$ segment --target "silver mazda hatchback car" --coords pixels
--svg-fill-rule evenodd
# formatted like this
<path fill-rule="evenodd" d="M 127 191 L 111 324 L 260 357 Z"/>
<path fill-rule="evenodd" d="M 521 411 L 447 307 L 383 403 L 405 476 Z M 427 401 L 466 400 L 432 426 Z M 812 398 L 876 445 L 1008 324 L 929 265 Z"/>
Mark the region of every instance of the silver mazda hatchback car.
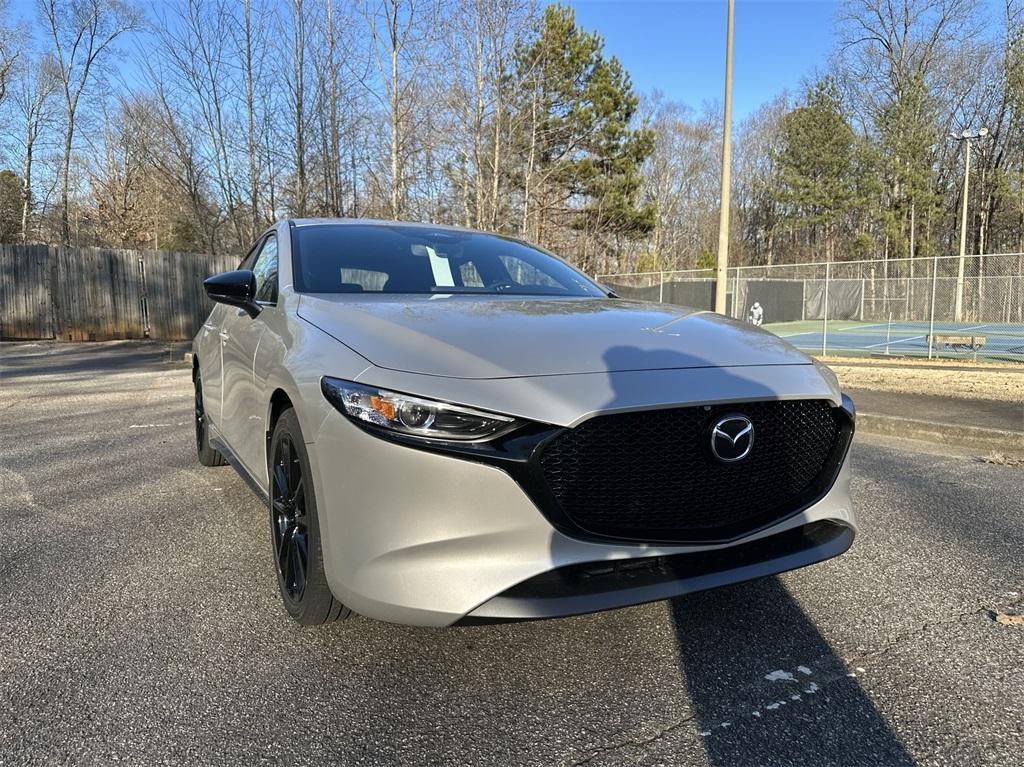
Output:
<path fill-rule="evenodd" d="M 361 220 L 285 220 L 263 234 L 236 271 L 211 277 L 204 284 L 216 306 L 194 340 L 195 421 L 199 460 L 208 466 L 229 462 L 268 504 L 273 559 L 283 603 L 298 623 L 317 624 L 358 613 L 387 621 L 433 626 L 482 621 L 547 618 L 621 607 L 774 574 L 826 560 L 848 550 L 855 536 L 847 455 L 854 428 L 854 409 L 831 371 L 769 333 L 710 312 L 618 298 L 558 258 L 516 239 L 459 228 Z"/>

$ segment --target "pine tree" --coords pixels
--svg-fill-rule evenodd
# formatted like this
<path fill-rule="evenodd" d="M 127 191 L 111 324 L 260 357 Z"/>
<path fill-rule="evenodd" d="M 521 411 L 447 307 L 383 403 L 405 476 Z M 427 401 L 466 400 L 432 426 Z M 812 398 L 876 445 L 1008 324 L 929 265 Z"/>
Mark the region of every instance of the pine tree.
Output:
<path fill-rule="evenodd" d="M 836 225 L 855 202 L 855 136 L 842 113 L 837 86 L 828 76 L 813 86 L 806 95 L 806 103 L 784 115 L 781 121 L 781 146 L 777 156 L 778 182 L 774 194 L 783 209 L 784 220 L 792 226 L 809 226 L 813 246 L 817 244 L 818 229 L 824 233 L 826 260 L 833 260 L 835 253 Z"/>
<path fill-rule="evenodd" d="M 0 243 L 6 243 L 15 242 L 20 236 L 20 231 L 22 200 L 22 182 L 20 177 L 10 170 L 0 170 Z"/>
<path fill-rule="evenodd" d="M 938 213 L 942 200 L 936 193 L 932 160 L 933 148 L 939 139 L 936 125 L 935 104 L 921 73 L 913 73 L 906 80 L 899 96 L 881 110 L 876 127 L 878 133 L 881 155 L 885 159 L 881 169 L 888 188 L 888 202 L 884 221 L 894 253 L 909 256 L 909 230 L 912 209 L 915 221 Z M 931 244 L 917 233 L 915 250 L 929 252 Z"/>
<path fill-rule="evenodd" d="M 522 230 L 542 243 L 552 243 L 558 233 L 554 228 L 572 229 L 593 237 L 612 236 L 636 237 L 650 232 L 655 222 L 653 206 L 638 206 L 636 201 L 641 182 L 640 167 L 653 149 L 653 131 L 632 126 L 638 103 L 628 76 L 618 60 L 603 56 L 603 39 L 578 27 L 572 9 L 552 4 L 545 9 L 538 37 L 517 52 L 515 78 L 522 86 L 516 106 L 517 145 L 521 165 L 518 178 L 522 201 Z"/>

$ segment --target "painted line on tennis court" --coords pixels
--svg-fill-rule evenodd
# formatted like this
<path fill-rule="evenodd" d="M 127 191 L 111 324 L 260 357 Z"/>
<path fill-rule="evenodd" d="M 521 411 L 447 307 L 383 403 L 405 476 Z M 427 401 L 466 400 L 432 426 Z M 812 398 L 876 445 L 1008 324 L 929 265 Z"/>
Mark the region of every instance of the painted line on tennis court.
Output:
<path fill-rule="evenodd" d="M 859 332 L 870 329 L 877 328 L 886 327 L 888 323 L 876 323 L 878 324 L 859 325 L 855 324 L 844 328 L 839 328 L 837 332 Z M 834 321 L 837 322 L 844 322 L 842 321 Z"/>
<path fill-rule="evenodd" d="M 918 340 L 927 338 L 929 334 L 922 334 L 916 336 L 894 340 L 888 340 L 884 342 L 867 345 L 861 348 L 870 349 Z M 984 324 L 958 329 L 955 331 L 943 331 L 944 334 L 950 334 L 967 332 L 975 330 L 980 330 L 990 326 L 991 323 Z"/>
<path fill-rule="evenodd" d="M 864 325 L 863 326 L 853 325 L 842 327 L 830 328 L 830 332 L 840 333 L 849 332 L 859 332 L 874 328 L 886 327 L 885 323 L 880 324 Z M 806 335 L 821 337 L 823 331 L 816 329 L 789 333 L 774 333 L 777 337 L 784 338 L 791 338 Z M 773 332 L 770 328 L 766 328 L 769 332 Z M 838 322 L 847 322 L 845 321 L 835 321 Z"/>
<path fill-rule="evenodd" d="M 926 338 L 925 334 L 916 336 L 894 340 L 889 340 L 879 343 L 863 346 L 862 349 L 868 349 L 891 345 L 900 343 L 904 343 L 920 339 Z"/>

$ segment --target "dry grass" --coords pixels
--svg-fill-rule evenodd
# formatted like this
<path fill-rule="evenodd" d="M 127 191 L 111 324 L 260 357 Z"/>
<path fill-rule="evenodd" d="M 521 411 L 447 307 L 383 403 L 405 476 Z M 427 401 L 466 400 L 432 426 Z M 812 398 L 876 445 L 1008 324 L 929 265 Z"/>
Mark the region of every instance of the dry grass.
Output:
<path fill-rule="evenodd" d="M 950 360 L 936 365 L 934 361 L 889 360 L 871 361 L 871 366 L 859 366 L 848 358 L 825 357 L 821 359 L 833 369 L 844 387 L 899 393 L 911 393 L 1020 403 L 1024 416 L 1024 367 L 1017 365 L 990 365 L 984 370 L 970 369 L 975 366 Z"/>
<path fill-rule="evenodd" d="M 1024 467 L 1024 455 L 1008 455 L 997 451 L 993 451 L 987 455 L 980 458 L 980 461 L 991 464 L 1012 467 Z"/>
<path fill-rule="evenodd" d="M 818 359 L 831 365 L 836 364 L 869 364 L 873 366 L 913 367 L 940 367 L 952 369 L 960 369 L 974 367 L 979 367 L 996 372 L 1007 372 L 1024 374 L 1024 367 L 1021 363 L 963 359 L 935 358 L 930 360 L 925 357 L 886 357 L 881 355 L 868 357 L 856 357 L 825 355 L 813 355 Z"/>

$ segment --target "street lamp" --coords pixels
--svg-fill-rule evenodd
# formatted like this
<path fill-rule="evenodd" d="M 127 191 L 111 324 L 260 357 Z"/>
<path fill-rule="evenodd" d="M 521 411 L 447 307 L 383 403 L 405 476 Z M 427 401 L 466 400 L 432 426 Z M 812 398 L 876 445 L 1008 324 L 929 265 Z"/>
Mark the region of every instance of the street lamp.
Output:
<path fill-rule="evenodd" d="M 719 237 L 716 272 L 715 299 L 715 311 L 721 314 L 726 313 L 726 298 L 729 243 L 731 144 L 731 114 L 734 8 L 734 0 L 728 0 L 726 54 L 725 91 L 720 206 Z M 739 316 L 734 306 L 733 310 L 734 316 Z M 734 303 L 737 298 L 734 294 Z"/>
<path fill-rule="evenodd" d="M 955 136 L 956 140 L 964 142 L 965 154 L 965 164 L 961 216 L 959 257 L 956 288 L 954 320 L 958 323 L 962 322 L 965 269 L 967 216 L 970 166 L 971 148 L 971 141 L 981 139 L 987 136 L 989 132 L 987 128 L 983 127 L 976 131 L 964 130 L 959 136 Z"/>

